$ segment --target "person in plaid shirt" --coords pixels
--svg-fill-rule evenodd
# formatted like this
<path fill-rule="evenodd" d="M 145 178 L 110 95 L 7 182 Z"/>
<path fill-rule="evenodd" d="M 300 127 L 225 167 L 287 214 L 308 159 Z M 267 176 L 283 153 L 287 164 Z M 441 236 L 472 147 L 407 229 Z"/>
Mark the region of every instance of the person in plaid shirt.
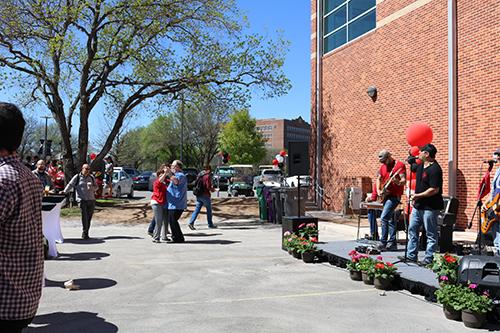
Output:
<path fill-rule="evenodd" d="M 43 243 L 41 209 L 42 205 L 42 192 L 39 181 L 33 173 L 25 166 L 17 155 L 16 151 L 20 144 L 24 132 L 25 122 L 19 109 L 14 105 L 0 102 L 0 332 L 20 332 L 29 325 L 36 313 L 41 295 L 43 274 Z"/>

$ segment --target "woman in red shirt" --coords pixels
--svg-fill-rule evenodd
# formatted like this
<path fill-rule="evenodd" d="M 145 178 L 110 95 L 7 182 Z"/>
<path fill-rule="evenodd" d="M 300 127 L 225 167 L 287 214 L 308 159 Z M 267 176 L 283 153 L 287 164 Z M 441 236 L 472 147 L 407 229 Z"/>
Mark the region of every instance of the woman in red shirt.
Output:
<path fill-rule="evenodd" d="M 157 178 L 153 185 L 153 192 L 151 198 L 151 205 L 153 210 L 154 216 L 156 222 L 154 231 L 153 236 L 153 242 L 160 243 L 160 239 L 163 225 L 164 229 L 165 237 L 166 241 L 170 240 L 166 237 L 168 227 L 167 222 L 167 209 L 163 208 L 166 202 L 167 188 L 167 184 L 166 179 L 168 179 L 170 175 L 170 171 L 168 167 L 163 163 L 157 171 Z"/>

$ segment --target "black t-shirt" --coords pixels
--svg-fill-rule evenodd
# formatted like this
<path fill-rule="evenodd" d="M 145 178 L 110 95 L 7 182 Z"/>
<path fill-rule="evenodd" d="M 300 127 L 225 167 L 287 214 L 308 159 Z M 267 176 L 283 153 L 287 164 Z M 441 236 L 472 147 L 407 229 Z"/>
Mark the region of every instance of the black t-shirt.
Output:
<path fill-rule="evenodd" d="M 442 170 L 440 166 L 436 161 L 432 164 L 424 169 L 424 163 L 418 166 L 417 170 L 416 181 L 416 188 L 415 193 L 421 193 L 425 191 L 430 188 L 437 188 L 439 189 L 438 193 L 430 197 L 422 198 L 415 201 L 414 207 L 418 209 L 429 210 L 439 210 L 444 208 L 442 193 L 443 178 L 442 174 Z"/>

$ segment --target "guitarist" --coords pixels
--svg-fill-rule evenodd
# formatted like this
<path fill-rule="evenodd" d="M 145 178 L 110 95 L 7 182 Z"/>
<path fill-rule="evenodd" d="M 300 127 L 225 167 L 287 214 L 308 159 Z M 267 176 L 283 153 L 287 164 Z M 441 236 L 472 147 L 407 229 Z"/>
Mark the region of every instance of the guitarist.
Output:
<path fill-rule="evenodd" d="M 406 169 L 404 163 L 400 161 L 396 161 L 388 150 L 384 149 L 379 153 L 378 157 L 381 164 L 378 173 L 376 182 L 378 195 L 382 198 L 383 208 L 381 215 L 381 236 L 380 240 L 381 244 L 379 248 L 380 251 L 392 251 L 397 250 L 396 237 L 396 222 L 394 219 L 394 213 L 395 209 L 400 203 L 401 197 L 404 191 L 404 187 L 406 180 Z"/>
<path fill-rule="evenodd" d="M 436 147 L 430 143 L 420 149 L 419 159 L 423 162 L 417 168 L 416 188 L 415 193 L 410 198 L 413 202 L 413 209 L 410 217 L 409 234 L 409 238 L 407 258 L 412 261 L 417 261 L 418 249 L 418 236 L 420 229 L 423 223 L 427 237 L 427 244 L 424 261 L 420 264 L 426 265 L 431 263 L 437 246 L 438 237 L 437 232 L 437 219 L 439 212 L 443 209 L 444 205 L 442 194 L 442 188 L 443 180 L 442 169 L 435 159 L 437 151 Z"/>
<path fill-rule="evenodd" d="M 500 165 L 496 171 L 491 186 L 491 201 L 500 193 Z M 500 255 L 500 220 L 493 223 L 492 229 L 494 233 L 494 244 L 496 251 L 496 255 Z M 494 163 L 500 163 L 500 147 L 494 152 L 493 157 Z"/>

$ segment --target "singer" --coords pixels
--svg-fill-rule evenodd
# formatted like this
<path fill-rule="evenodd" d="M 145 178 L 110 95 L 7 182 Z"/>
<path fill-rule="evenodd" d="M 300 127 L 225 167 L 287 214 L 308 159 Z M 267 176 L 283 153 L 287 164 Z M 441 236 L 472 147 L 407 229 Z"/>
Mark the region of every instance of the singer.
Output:
<path fill-rule="evenodd" d="M 491 186 L 491 196 L 490 200 L 493 200 L 500 191 L 500 167 L 498 167 L 495 173 Z M 493 223 L 492 230 L 494 234 L 494 239 L 495 255 L 500 255 L 500 221 Z M 492 163 L 496 163 L 500 162 L 500 147 L 493 153 L 493 157 Z"/>
<path fill-rule="evenodd" d="M 422 223 L 426 231 L 427 239 L 427 246 L 424 259 L 421 264 L 426 265 L 431 263 L 437 246 L 437 217 L 440 211 L 444 206 L 442 194 L 442 186 L 443 182 L 442 169 L 435 159 L 437 151 L 436 147 L 431 144 L 426 144 L 421 150 L 418 158 L 423 162 L 417 167 L 416 186 L 415 192 L 410 199 L 414 202 L 410 220 L 409 230 L 408 259 L 416 262 L 418 258 L 418 236 Z"/>

